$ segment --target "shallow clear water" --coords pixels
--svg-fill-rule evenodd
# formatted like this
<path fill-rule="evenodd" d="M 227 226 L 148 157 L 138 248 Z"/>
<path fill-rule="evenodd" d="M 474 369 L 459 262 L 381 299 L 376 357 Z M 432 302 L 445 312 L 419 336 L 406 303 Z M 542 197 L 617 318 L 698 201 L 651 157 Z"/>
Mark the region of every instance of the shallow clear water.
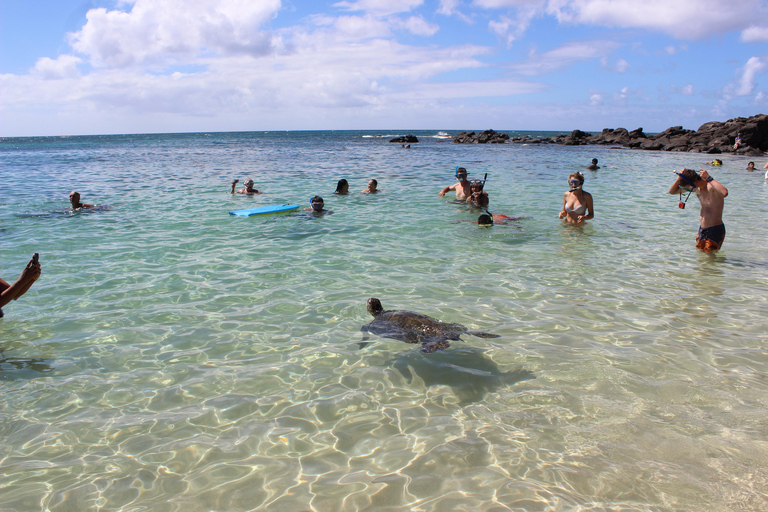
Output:
<path fill-rule="evenodd" d="M 668 193 L 673 168 L 702 166 L 708 155 L 655 153 L 596 147 L 455 145 L 417 132 L 422 141 L 408 150 L 361 132 L 294 132 L 0 139 L 0 277 L 13 281 L 33 252 L 40 252 L 44 275 L 22 299 L 7 306 L 0 327 L 0 510 L 218 511 L 489 510 L 564 511 L 578 510 L 689 511 L 766 510 L 768 489 L 768 276 L 768 186 L 761 172 L 744 172 L 748 159 L 729 157 L 710 172 L 730 189 L 724 217 L 728 232 L 723 250 L 712 256 L 695 250 L 699 203 L 692 197 L 684 211 Z M 361 326 L 371 321 L 364 302 L 375 295 L 387 309 L 407 309 L 501 336 L 492 340 L 466 335 L 445 351 L 423 355 L 417 346 L 375 336 L 361 349 Z M 512 225 L 477 228 L 477 214 L 436 196 L 450 182 L 456 165 L 466 166 L 474 179 L 487 173 L 492 212 L 526 217 Z M 603 169 L 586 173 L 585 189 L 594 195 L 596 218 L 584 226 L 565 226 L 557 219 L 568 174 L 581 169 L 595 156 Z M 334 213 L 321 218 L 290 214 L 248 218 L 230 217 L 229 210 L 284 203 L 306 204 L 317 193 Z M 229 180 L 251 176 L 266 194 L 255 197 L 229 196 Z M 65 213 L 68 192 L 74 189 L 107 211 Z M 333 196 L 337 179 L 350 180 L 350 196 Z M 374 197 L 358 193 L 373 177 L 382 191 Z"/>

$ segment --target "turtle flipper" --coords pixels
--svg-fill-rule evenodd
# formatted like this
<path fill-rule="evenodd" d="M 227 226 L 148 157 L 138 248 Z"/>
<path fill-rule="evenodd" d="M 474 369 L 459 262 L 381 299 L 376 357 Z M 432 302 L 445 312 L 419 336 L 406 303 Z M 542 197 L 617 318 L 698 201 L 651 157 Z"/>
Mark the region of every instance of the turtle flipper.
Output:
<path fill-rule="evenodd" d="M 438 350 L 442 350 L 447 349 L 450 345 L 449 341 L 444 339 L 439 339 L 441 340 L 436 340 L 428 342 L 424 342 L 422 345 L 421 351 L 425 353 L 432 353 Z"/>
<path fill-rule="evenodd" d="M 484 332 L 472 331 L 468 331 L 468 334 L 478 337 L 483 338 L 499 338 L 500 336 L 498 335 Z"/>

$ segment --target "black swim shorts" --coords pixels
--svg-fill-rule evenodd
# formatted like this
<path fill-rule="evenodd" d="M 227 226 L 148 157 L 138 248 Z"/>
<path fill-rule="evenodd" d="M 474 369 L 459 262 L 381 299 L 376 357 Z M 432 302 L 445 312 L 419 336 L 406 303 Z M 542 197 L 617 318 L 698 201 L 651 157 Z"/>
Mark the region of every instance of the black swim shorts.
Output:
<path fill-rule="evenodd" d="M 723 243 L 726 233 L 724 224 L 717 225 L 706 228 L 700 227 L 697 237 L 697 248 L 701 249 L 706 252 L 719 250 Z"/>

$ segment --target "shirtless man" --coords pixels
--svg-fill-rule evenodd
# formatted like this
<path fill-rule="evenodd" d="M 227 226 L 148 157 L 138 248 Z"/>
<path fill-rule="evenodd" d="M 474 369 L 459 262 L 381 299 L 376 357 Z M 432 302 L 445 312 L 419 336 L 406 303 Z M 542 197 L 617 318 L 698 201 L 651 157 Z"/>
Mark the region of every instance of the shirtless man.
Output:
<path fill-rule="evenodd" d="M 459 181 L 453 185 L 444 188 L 438 193 L 439 197 L 443 197 L 448 191 L 455 191 L 457 200 L 466 200 L 471 194 L 470 182 L 466 179 L 468 174 L 465 168 L 459 166 L 456 171 L 456 177 Z"/>
<path fill-rule="evenodd" d="M 80 200 L 81 197 L 78 191 L 73 191 L 69 193 L 69 197 L 73 210 L 84 208 L 91 208 L 95 205 L 81 203 Z"/>
<path fill-rule="evenodd" d="M 368 194 L 374 194 L 378 192 L 377 188 L 378 184 L 377 180 L 373 179 L 371 179 L 368 184 L 367 188 L 361 191 L 361 193 Z"/>
<path fill-rule="evenodd" d="M 12 285 L 0 279 L 0 319 L 4 316 L 1 308 L 13 300 L 16 300 L 24 294 L 41 275 L 41 267 L 38 258 L 38 254 L 35 253 L 17 280 Z"/>
<path fill-rule="evenodd" d="M 670 194 L 677 194 L 692 190 L 699 199 L 701 205 L 700 214 L 700 226 L 697 238 L 697 247 L 705 252 L 709 252 L 719 250 L 724 240 L 726 232 L 722 219 L 725 198 L 728 194 L 727 188 L 708 174 L 706 170 L 700 168 L 700 173 L 684 168 L 678 175 L 677 179 L 668 190 Z"/>
<path fill-rule="evenodd" d="M 231 182 L 231 194 L 237 193 L 250 195 L 257 194 L 263 193 L 253 188 L 254 186 L 254 181 L 248 177 L 243 183 L 245 188 L 235 191 L 235 187 L 239 180 L 236 179 Z"/>

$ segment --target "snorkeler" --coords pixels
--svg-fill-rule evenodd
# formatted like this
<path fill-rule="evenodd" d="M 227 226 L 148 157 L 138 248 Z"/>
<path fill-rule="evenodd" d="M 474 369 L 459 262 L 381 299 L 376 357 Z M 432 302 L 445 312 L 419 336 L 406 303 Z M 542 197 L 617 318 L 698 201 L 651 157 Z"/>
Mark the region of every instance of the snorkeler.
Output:
<path fill-rule="evenodd" d="M 470 181 L 470 195 L 467 197 L 466 202 L 471 205 L 476 207 L 483 208 L 487 207 L 489 204 L 489 196 L 484 190 L 484 181 L 476 180 Z"/>
<path fill-rule="evenodd" d="M 722 217 L 724 206 L 724 200 L 728 193 L 727 188 L 708 174 L 706 170 L 700 168 L 700 173 L 684 168 L 681 172 L 675 172 L 677 178 L 669 190 L 669 194 L 681 194 L 685 191 L 695 193 L 701 203 L 700 216 L 700 226 L 696 240 L 698 248 L 705 252 L 715 251 L 720 249 L 724 240 L 726 232 Z M 678 205 L 681 209 L 685 207 L 685 202 L 681 201 Z"/>
<path fill-rule="evenodd" d="M 466 200 L 471 194 L 470 184 L 467 179 L 468 173 L 466 169 L 462 167 L 457 167 L 455 176 L 458 180 L 458 182 L 450 186 L 445 187 L 438 193 L 439 197 L 443 197 L 448 191 L 455 191 L 457 200 Z"/>
<path fill-rule="evenodd" d="M 559 218 L 564 219 L 566 223 L 578 224 L 594 217 L 593 204 L 593 200 L 591 194 L 583 190 L 584 175 L 580 173 L 573 173 L 568 176 L 569 191 L 564 192 L 564 197 L 563 208 L 559 214 Z"/>
<path fill-rule="evenodd" d="M 318 216 L 328 214 L 332 214 L 334 211 L 326 210 L 324 208 L 324 201 L 322 197 L 318 196 L 313 196 L 309 201 L 310 207 L 305 209 L 305 211 L 310 211 L 312 216 Z"/>

